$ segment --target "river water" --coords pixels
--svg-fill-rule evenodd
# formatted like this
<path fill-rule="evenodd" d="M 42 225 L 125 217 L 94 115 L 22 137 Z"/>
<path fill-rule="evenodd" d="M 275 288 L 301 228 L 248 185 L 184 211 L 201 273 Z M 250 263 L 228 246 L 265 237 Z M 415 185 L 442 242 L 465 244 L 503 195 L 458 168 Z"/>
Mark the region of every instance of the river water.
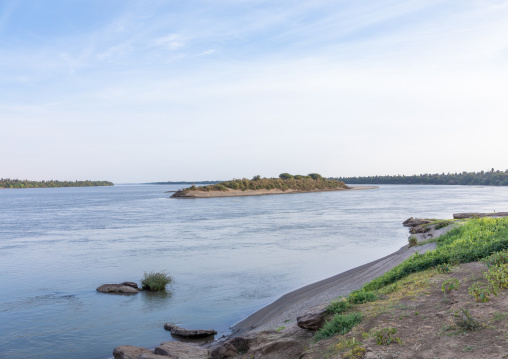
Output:
<path fill-rule="evenodd" d="M 95 359 L 111 357 L 114 347 L 126 344 L 151 348 L 172 338 L 162 325 L 169 322 L 191 329 L 216 329 L 220 335 L 227 334 L 230 326 L 287 292 L 392 253 L 407 243 L 408 232 L 400 223 L 409 217 L 449 218 L 456 212 L 508 210 L 508 187 L 442 186 L 416 186 L 384 185 L 375 190 L 207 199 L 171 199 L 165 191 L 176 190 L 180 186 L 160 185 L 117 185 L 113 187 L 0 190 L 0 357 L 13 359 L 33 357 L 38 358 Z M 128 281 L 140 282 L 144 272 L 166 270 L 175 280 L 167 294 L 143 292 L 133 296 L 109 295 L 96 292 L 95 288 L 101 284 Z"/>

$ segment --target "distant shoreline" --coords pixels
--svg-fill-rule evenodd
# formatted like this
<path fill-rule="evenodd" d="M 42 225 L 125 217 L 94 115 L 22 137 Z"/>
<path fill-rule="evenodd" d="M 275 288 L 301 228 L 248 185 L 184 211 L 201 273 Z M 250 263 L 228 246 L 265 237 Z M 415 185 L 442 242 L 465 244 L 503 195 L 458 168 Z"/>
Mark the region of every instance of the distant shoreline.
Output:
<path fill-rule="evenodd" d="M 234 190 L 229 188 L 225 191 L 201 191 L 197 190 L 189 191 L 179 191 L 170 197 L 172 198 L 190 199 L 195 198 L 209 198 L 226 197 L 249 196 L 269 195 L 288 194 L 302 193 L 323 192 L 339 191 L 362 190 L 376 189 L 380 187 L 376 186 L 351 186 L 347 188 L 331 189 L 323 189 L 306 191 L 289 189 L 285 191 L 279 189 L 261 190 Z"/>

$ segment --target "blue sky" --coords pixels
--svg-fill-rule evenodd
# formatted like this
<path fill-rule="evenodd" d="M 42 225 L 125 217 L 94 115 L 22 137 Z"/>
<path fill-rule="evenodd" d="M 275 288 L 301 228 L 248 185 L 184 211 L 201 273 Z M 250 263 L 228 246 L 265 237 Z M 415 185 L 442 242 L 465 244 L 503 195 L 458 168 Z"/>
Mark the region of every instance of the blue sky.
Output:
<path fill-rule="evenodd" d="M 255 175 L 276 176 L 281 172 L 302 173 L 317 172 L 327 176 L 432 173 L 508 168 L 506 142 L 508 123 L 508 0 L 344 1 L 260 1 L 238 0 L 206 1 L 141 1 L 1 0 L 0 9 L 0 177 L 39 179 L 104 179 L 121 182 L 242 178 Z"/>

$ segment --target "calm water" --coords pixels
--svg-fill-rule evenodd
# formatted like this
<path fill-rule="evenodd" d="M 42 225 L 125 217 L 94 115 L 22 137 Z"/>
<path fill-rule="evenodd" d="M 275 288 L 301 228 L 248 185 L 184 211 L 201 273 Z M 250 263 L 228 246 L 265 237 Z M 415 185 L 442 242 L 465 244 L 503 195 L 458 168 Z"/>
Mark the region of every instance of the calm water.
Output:
<path fill-rule="evenodd" d="M 148 185 L 118 185 L 114 187 L 0 190 L 0 358 L 109 358 L 114 347 L 125 344 L 153 347 L 172 338 L 162 327 L 166 321 L 190 328 L 213 328 L 226 335 L 231 325 L 291 290 L 389 254 L 407 243 L 407 231 L 400 223 L 411 216 L 450 218 L 454 212 L 508 210 L 508 188 L 443 186 L 383 186 L 378 190 L 190 200 L 168 199 L 167 190 L 176 190 L 176 186 Z M 99 284 L 141 280 L 144 271 L 167 270 L 176 281 L 167 295 L 144 293 L 133 296 L 106 295 L 94 291 Z"/>

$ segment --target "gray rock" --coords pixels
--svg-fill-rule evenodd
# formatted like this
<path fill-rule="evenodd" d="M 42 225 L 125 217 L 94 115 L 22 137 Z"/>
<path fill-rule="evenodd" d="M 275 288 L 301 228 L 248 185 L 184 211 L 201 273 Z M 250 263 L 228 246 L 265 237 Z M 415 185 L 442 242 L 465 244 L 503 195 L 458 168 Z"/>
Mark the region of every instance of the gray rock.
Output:
<path fill-rule="evenodd" d="M 216 331 L 212 329 L 208 330 L 190 330 L 178 327 L 178 326 L 169 323 L 165 323 L 167 324 L 164 324 L 164 329 L 170 331 L 172 335 L 177 336 L 179 336 L 189 338 L 199 338 L 211 336 L 217 334 L 217 332 Z"/>
<path fill-rule="evenodd" d="M 131 287 L 135 289 L 139 290 L 138 284 L 134 282 L 124 282 L 120 284 Z"/>
<path fill-rule="evenodd" d="M 164 356 L 168 357 L 172 359 L 208 359 L 209 355 L 209 350 L 190 344 L 181 342 L 164 342 L 158 347 L 154 349 L 155 354 Z"/>
<path fill-rule="evenodd" d="M 426 219 L 422 219 L 410 217 L 401 224 L 406 227 L 414 227 L 419 226 L 425 224 L 431 223 L 431 220 Z"/>
<path fill-rule="evenodd" d="M 227 342 L 231 344 L 238 350 L 239 353 L 246 353 L 250 348 L 247 339 L 246 339 L 242 337 L 236 337 L 232 339 Z"/>
<path fill-rule="evenodd" d="M 150 351 L 150 353 L 143 353 L 137 358 L 140 359 L 166 359 L 169 357 L 165 356 L 156 354 Z"/>
<path fill-rule="evenodd" d="M 138 290 L 130 286 L 125 285 L 121 284 L 104 284 L 95 289 L 99 292 L 106 293 L 130 294 L 137 294 Z"/>
<path fill-rule="evenodd" d="M 238 350 L 231 344 L 230 343 L 226 343 L 212 350 L 211 354 L 211 358 L 214 359 L 222 359 L 229 358 L 235 356 L 239 354 Z"/>
<path fill-rule="evenodd" d="M 326 310 L 324 310 L 314 313 L 308 313 L 301 316 L 297 317 L 297 324 L 300 328 L 310 330 L 318 330 L 324 323 L 325 322 Z"/>
<path fill-rule="evenodd" d="M 114 349 L 113 354 L 115 359 L 139 359 L 140 356 L 146 354 L 154 354 L 151 350 L 144 348 L 127 345 L 123 345 L 125 346 L 120 346 Z"/>

